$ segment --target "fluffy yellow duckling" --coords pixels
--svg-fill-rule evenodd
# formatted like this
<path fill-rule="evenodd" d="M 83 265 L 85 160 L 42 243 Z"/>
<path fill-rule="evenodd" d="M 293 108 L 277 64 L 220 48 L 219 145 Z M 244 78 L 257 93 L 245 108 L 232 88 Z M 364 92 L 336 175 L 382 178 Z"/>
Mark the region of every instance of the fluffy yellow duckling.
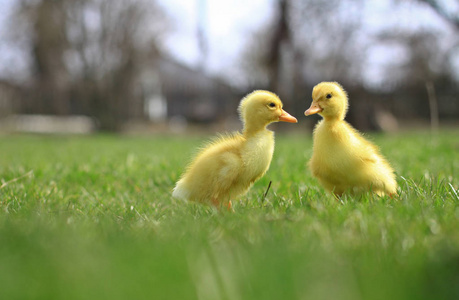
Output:
<path fill-rule="evenodd" d="M 356 130 L 344 120 L 348 107 L 348 99 L 347 94 L 340 84 L 333 82 L 322 82 L 314 87 L 312 94 L 312 105 L 305 111 L 305 115 L 319 114 L 324 118 L 315 127 L 313 135 L 313 154 L 309 164 L 312 173 L 327 190 L 339 196 L 346 192 L 357 194 L 370 190 L 380 195 L 387 194 L 391 195 L 396 193 L 397 187 L 394 171 L 386 160 L 379 152 L 378 148 L 367 140 Z"/>
<path fill-rule="evenodd" d="M 297 123 L 296 119 L 282 109 L 283 105 L 280 99 L 274 94 L 267 91 L 259 90 L 251 93 L 241 100 L 238 110 L 243 124 L 243 132 L 221 137 L 203 149 L 189 166 L 176 185 L 173 191 L 173 197 L 188 200 L 211 203 L 215 205 L 226 204 L 231 208 L 230 200 L 247 192 L 253 183 L 264 175 L 268 169 L 271 161 L 274 149 L 274 133 L 266 128 L 268 124 L 279 121 Z"/>

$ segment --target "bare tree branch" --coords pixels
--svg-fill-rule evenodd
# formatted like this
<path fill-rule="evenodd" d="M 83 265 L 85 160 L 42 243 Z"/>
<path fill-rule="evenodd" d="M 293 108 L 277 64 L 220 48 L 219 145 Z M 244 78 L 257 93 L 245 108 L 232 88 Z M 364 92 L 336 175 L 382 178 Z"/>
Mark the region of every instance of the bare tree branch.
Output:
<path fill-rule="evenodd" d="M 445 20 L 451 24 L 457 28 L 455 29 L 459 29 L 459 15 L 452 14 L 448 12 L 446 8 L 439 3 L 439 1 L 433 0 L 417 0 L 424 3 L 425 3 L 431 7 L 435 12 Z"/>

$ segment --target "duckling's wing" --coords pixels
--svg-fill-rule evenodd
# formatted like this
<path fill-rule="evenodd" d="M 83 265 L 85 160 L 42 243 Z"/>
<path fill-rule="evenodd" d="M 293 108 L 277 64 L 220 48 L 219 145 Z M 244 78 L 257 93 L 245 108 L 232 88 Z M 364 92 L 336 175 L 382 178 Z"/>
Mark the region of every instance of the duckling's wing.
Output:
<path fill-rule="evenodd" d="M 378 151 L 376 147 L 373 145 L 369 144 L 365 144 L 364 147 L 364 152 L 363 150 L 360 154 L 361 158 L 364 162 L 371 163 L 373 164 L 378 162 L 378 154 L 377 156 Z"/>
<path fill-rule="evenodd" d="M 214 179 L 215 185 L 219 190 L 218 193 L 222 193 L 229 191 L 234 184 L 237 180 L 244 166 L 240 156 L 233 152 L 225 152 L 220 155 L 219 159 L 220 163 L 218 168 L 217 173 Z"/>
<path fill-rule="evenodd" d="M 204 201 L 224 201 L 229 198 L 229 194 L 237 179 L 240 175 L 243 166 L 240 157 L 235 153 L 227 151 L 213 151 L 208 149 L 208 151 L 204 151 L 189 167 L 188 170 L 177 184 L 173 192 L 174 198 L 182 198 L 187 200 Z"/>
<path fill-rule="evenodd" d="M 354 153 L 363 161 L 369 163 L 376 163 L 378 160 L 378 155 L 379 151 L 378 147 L 366 139 L 362 134 L 348 124 L 349 135 L 353 145 L 354 149 Z"/>

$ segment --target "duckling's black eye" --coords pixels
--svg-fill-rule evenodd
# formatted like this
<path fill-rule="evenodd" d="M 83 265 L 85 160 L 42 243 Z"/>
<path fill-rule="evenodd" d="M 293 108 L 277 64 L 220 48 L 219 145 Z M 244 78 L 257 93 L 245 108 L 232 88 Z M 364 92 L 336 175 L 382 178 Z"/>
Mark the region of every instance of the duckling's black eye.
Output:
<path fill-rule="evenodd" d="M 275 107 L 276 106 L 275 103 L 270 103 L 269 106 L 271 107 Z"/>
<path fill-rule="evenodd" d="M 331 94 L 327 94 L 326 97 L 328 99 L 332 98 L 332 95 Z"/>

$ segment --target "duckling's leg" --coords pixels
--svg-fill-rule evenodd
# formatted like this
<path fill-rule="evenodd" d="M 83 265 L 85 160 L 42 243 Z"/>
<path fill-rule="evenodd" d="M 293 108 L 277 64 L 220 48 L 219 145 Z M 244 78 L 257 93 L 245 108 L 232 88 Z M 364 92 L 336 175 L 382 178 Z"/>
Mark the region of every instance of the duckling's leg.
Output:
<path fill-rule="evenodd" d="M 385 192 L 383 191 L 377 190 L 373 192 L 378 196 L 381 197 L 385 196 Z M 390 197 L 390 194 L 389 195 Z"/>
<path fill-rule="evenodd" d="M 222 203 L 219 201 L 217 197 L 213 197 L 211 200 L 211 204 L 217 208 L 220 209 L 222 207 Z M 232 203 L 230 199 L 226 205 L 228 211 L 233 212 Z"/>
<path fill-rule="evenodd" d="M 212 197 L 211 200 L 211 204 L 215 206 L 215 207 L 219 207 L 220 203 L 221 202 L 219 202 L 217 197 Z"/>

